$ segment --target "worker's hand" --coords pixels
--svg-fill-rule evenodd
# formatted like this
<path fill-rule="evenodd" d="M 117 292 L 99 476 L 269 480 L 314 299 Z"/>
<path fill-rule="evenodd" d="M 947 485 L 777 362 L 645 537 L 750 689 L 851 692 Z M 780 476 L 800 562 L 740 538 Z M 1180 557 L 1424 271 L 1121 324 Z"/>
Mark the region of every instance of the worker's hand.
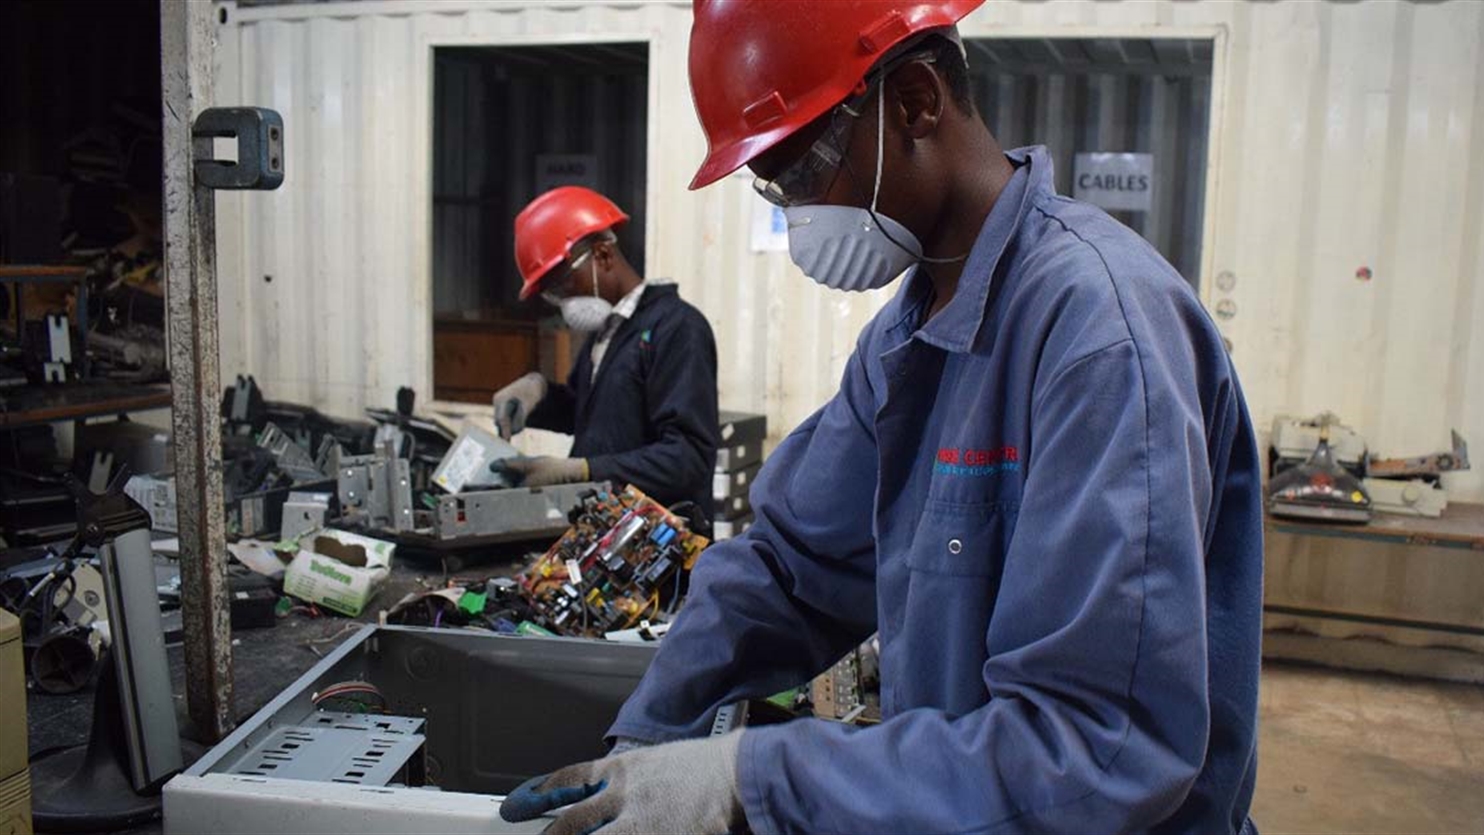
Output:
<path fill-rule="evenodd" d="M 509 794 L 499 809 L 502 818 L 510 823 L 531 820 L 556 808 L 572 804 L 545 831 L 545 835 L 578 835 L 582 833 L 700 833 L 710 835 L 742 830 L 745 820 L 736 785 L 737 753 L 743 730 L 721 736 L 638 748 L 600 760 L 569 766 L 549 775 L 531 779 Z"/>
<path fill-rule="evenodd" d="M 537 457 L 515 457 L 497 460 L 491 463 L 490 470 L 513 475 L 522 486 L 538 487 L 586 481 L 591 479 L 587 460 L 582 458 L 562 458 L 541 456 Z"/>
<path fill-rule="evenodd" d="M 508 440 L 515 434 L 522 431 L 530 414 L 547 394 L 547 382 L 540 373 L 532 372 L 523 376 L 499 390 L 493 397 L 494 416 L 497 430 L 501 438 Z"/>

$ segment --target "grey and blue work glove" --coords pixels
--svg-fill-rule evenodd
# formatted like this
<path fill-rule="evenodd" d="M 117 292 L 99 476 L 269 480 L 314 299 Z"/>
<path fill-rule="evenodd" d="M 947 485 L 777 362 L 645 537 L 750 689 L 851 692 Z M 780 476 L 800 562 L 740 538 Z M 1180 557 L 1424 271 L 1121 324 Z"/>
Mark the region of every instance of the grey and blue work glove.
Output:
<path fill-rule="evenodd" d="M 628 835 L 632 833 L 698 833 L 712 835 L 743 830 L 745 822 L 736 780 L 737 755 L 743 730 L 719 736 L 636 748 L 598 760 L 569 766 L 549 775 L 533 778 L 509 794 L 500 807 L 500 816 L 510 823 L 531 820 L 560 807 L 568 806 L 545 831 L 545 835 Z"/>
<path fill-rule="evenodd" d="M 581 482 L 590 480 L 589 462 L 583 458 L 564 458 L 545 456 L 533 457 L 515 457 L 496 460 L 490 464 L 490 470 L 507 475 L 519 485 L 530 487 L 541 487 L 561 484 Z"/>
<path fill-rule="evenodd" d="M 530 414 L 544 398 L 547 392 L 547 382 L 541 373 L 531 372 L 500 389 L 493 397 L 494 417 L 498 433 L 502 439 L 507 440 L 524 429 Z"/>

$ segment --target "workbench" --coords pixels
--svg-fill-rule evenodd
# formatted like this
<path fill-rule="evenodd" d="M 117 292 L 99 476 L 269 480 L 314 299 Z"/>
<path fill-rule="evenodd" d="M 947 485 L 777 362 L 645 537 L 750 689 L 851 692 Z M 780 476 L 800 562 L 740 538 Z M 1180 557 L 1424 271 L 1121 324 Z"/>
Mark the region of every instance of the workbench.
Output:
<path fill-rule="evenodd" d="M 171 407 L 171 390 L 169 385 L 150 385 L 126 384 L 98 381 L 78 381 L 74 382 L 31 386 L 0 390 L 0 430 L 37 424 L 81 420 L 92 417 L 109 416 Z"/>
<path fill-rule="evenodd" d="M 357 619 L 334 615 L 312 618 L 296 613 L 283 618 L 270 628 L 232 630 L 234 715 L 239 723 L 244 721 L 366 624 L 376 623 L 380 611 L 391 607 L 405 594 L 443 585 L 446 577 L 437 571 L 395 559 L 388 580 L 364 612 Z M 32 755 L 86 742 L 91 728 L 94 686 L 70 695 L 50 695 L 28 686 L 28 740 Z M 462 573 L 463 578 L 512 575 L 524 566 L 525 548 L 509 547 L 492 550 L 486 563 Z M 166 648 L 173 689 L 178 701 L 183 704 L 186 683 L 182 643 L 172 642 Z M 126 830 L 119 830 L 117 835 L 157 835 L 163 830 L 159 821 Z M 183 736 L 194 736 L 189 726 L 182 725 Z"/>
<path fill-rule="evenodd" d="M 1484 504 L 1453 503 L 1439 519 L 1380 513 L 1367 525 L 1330 524 L 1271 518 L 1265 520 L 1264 656 L 1415 675 L 1484 682 Z"/>

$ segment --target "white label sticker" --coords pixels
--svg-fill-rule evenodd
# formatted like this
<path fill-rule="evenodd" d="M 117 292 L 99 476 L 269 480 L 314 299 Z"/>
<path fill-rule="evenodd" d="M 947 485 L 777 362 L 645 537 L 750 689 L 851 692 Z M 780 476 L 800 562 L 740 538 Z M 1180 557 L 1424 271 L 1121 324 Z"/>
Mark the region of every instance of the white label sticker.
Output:
<path fill-rule="evenodd" d="M 735 433 L 735 425 L 728 423 L 722 427 L 721 436 L 723 441 L 729 440 L 731 436 Z"/>
<path fill-rule="evenodd" d="M 571 583 L 579 585 L 582 583 L 582 575 L 577 559 L 569 559 L 566 562 L 568 576 Z"/>
<path fill-rule="evenodd" d="M 1132 211 L 1148 211 L 1151 207 L 1154 184 L 1153 155 L 1146 153 L 1117 153 L 1095 152 L 1076 154 L 1074 162 L 1074 197 L 1106 209 Z"/>

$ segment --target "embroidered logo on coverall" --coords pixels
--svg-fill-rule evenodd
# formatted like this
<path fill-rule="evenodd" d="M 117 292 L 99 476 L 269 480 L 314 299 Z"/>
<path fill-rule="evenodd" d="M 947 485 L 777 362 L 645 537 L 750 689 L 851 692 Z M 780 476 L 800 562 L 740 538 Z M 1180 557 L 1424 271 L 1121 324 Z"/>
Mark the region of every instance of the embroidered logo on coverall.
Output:
<path fill-rule="evenodd" d="M 1018 448 L 1013 446 L 985 449 L 963 448 L 939 448 L 933 468 L 933 472 L 953 476 L 985 477 L 1008 472 L 1014 472 L 1020 469 Z"/>

